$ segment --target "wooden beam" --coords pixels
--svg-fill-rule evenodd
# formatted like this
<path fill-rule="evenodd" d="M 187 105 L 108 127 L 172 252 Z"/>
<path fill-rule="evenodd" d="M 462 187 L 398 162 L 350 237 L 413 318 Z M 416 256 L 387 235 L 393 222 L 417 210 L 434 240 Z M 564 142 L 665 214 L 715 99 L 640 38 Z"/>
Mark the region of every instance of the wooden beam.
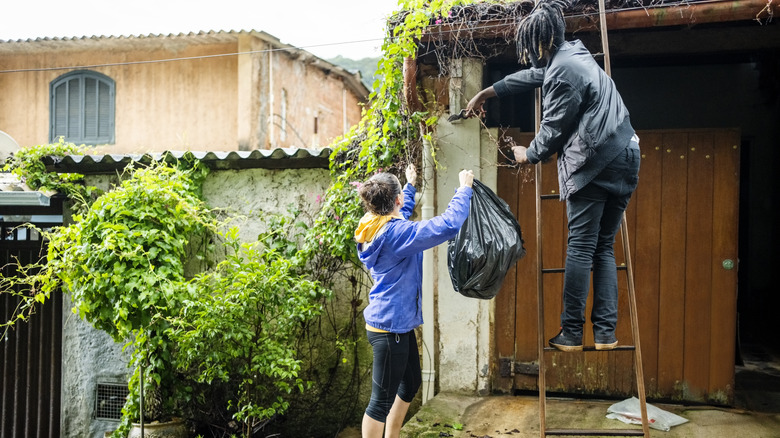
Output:
<path fill-rule="evenodd" d="M 684 4 L 679 5 L 622 10 L 611 10 L 606 13 L 606 23 L 609 31 L 674 26 L 688 26 L 700 24 L 760 20 L 767 20 L 776 13 L 780 13 L 780 7 L 777 3 L 764 0 L 743 0 L 717 1 Z M 470 24 L 462 23 L 447 23 L 429 26 L 421 38 L 421 42 L 443 41 L 467 37 L 475 40 L 486 39 L 514 39 L 516 23 L 509 20 L 485 20 Z M 595 32 L 599 31 L 597 10 L 592 13 L 576 15 L 566 17 L 567 32 Z"/>

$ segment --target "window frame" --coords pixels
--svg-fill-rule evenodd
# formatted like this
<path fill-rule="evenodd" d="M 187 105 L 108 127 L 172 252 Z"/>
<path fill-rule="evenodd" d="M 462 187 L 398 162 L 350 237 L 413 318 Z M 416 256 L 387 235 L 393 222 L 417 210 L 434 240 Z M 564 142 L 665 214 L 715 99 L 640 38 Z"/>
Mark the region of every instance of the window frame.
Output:
<path fill-rule="evenodd" d="M 86 70 L 77 70 L 59 76 L 50 83 L 50 130 L 49 139 L 52 143 L 57 141 L 60 136 L 64 136 L 65 141 L 80 144 L 94 145 L 115 143 L 115 107 L 116 95 L 115 81 L 106 75 L 97 72 Z M 86 87 L 87 80 L 95 80 L 95 87 L 94 107 L 88 108 L 87 97 L 88 91 Z M 76 122 L 79 132 L 75 135 L 69 132 L 73 123 L 71 119 L 72 104 L 76 103 L 78 107 L 78 118 Z M 58 105 L 65 105 L 61 109 L 65 111 L 64 120 L 66 134 L 58 133 L 57 123 L 58 117 Z M 95 129 L 96 135 L 88 137 L 86 125 L 90 109 L 95 119 Z M 70 86 L 73 80 L 78 80 L 78 102 L 72 102 Z M 107 85 L 108 102 L 101 102 L 101 84 Z M 60 104 L 58 100 L 58 91 L 59 87 L 65 87 L 64 104 Z M 104 135 L 100 135 L 100 127 L 103 118 L 107 118 Z M 108 104 L 108 109 L 101 108 L 101 104 Z M 101 111 L 106 111 L 102 115 Z"/>

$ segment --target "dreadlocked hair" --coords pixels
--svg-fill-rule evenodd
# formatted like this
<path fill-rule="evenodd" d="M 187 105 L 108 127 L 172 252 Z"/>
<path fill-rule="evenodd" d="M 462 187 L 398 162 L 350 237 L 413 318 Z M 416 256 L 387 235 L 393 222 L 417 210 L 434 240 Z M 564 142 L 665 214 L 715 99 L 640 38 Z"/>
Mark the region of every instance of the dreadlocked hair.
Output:
<path fill-rule="evenodd" d="M 553 55 L 564 42 L 565 24 L 563 17 L 563 11 L 569 7 L 569 2 L 565 0 L 538 0 L 531 12 L 520 21 L 516 36 L 518 56 L 521 62 L 526 65 L 530 64 L 532 59 L 541 60 L 545 49 Z"/>
<path fill-rule="evenodd" d="M 391 213 L 394 209 L 395 198 L 401 193 L 401 187 L 397 178 L 392 174 L 384 172 L 376 174 L 363 183 L 357 190 L 366 211 L 379 215 L 386 215 Z"/>

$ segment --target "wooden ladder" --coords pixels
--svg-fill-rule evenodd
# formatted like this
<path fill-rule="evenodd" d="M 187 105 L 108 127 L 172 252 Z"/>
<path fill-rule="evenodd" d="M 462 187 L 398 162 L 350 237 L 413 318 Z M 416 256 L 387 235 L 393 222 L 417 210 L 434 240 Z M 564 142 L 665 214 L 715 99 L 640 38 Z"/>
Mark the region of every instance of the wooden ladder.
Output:
<path fill-rule="evenodd" d="M 633 342 L 634 346 L 619 346 L 612 350 L 601 350 L 605 352 L 612 352 L 634 350 L 634 365 L 638 397 L 640 405 L 642 429 L 548 429 L 546 423 L 546 384 L 545 373 L 546 369 L 545 352 L 559 350 L 546 346 L 544 327 L 544 303 L 543 278 L 544 274 L 564 272 L 561 268 L 546 269 L 543 265 L 542 249 L 541 202 L 546 199 L 558 199 L 558 195 L 542 195 L 542 162 L 535 164 L 536 216 L 537 264 L 539 271 L 537 278 L 538 304 L 538 355 L 539 371 L 538 375 L 540 434 L 541 438 L 549 436 L 637 436 L 650 437 L 642 362 L 634 281 L 626 217 L 624 212 L 620 229 L 623 248 L 628 289 L 628 298 Z M 605 71 L 611 77 L 611 69 L 606 24 L 604 0 L 599 0 L 600 29 Z M 536 112 L 537 132 L 541 117 L 541 93 L 537 88 L 536 97 Z M 588 352 L 597 351 L 594 346 L 584 346 L 583 351 Z"/>
<path fill-rule="evenodd" d="M 542 247 L 541 204 L 542 200 L 558 199 L 559 195 L 547 195 L 541 194 L 541 180 L 542 164 L 538 162 L 535 166 L 536 211 L 537 264 L 539 268 L 539 273 L 537 277 L 538 305 L 538 337 L 537 341 L 539 370 L 538 377 L 540 432 L 542 438 L 549 436 L 642 436 L 649 438 L 649 429 L 639 333 L 636 300 L 626 218 L 624 213 L 620 229 L 626 263 L 626 267 L 615 267 L 627 271 L 628 295 L 632 334 L 634 345 L 620 345 L 612 350 L 596 350 L 594 346 L 584 346 L 583 351 L 588 352 L 599 351 L 609 353 L 630 350 L 634 351 L 634 367 L 641 413 L 642 429 L 602 429 L 598 430 L 586 429 L 548 429 L 546 425 L 546 382 L 545 375 L 546 367 L 545 352 L 560 351 L 546 345 L 544 326 L 544 283 L 543 276 L 547 274 L 564 272 L 564 268 L 552 268 L 548 269 L 543 267 Z"/>

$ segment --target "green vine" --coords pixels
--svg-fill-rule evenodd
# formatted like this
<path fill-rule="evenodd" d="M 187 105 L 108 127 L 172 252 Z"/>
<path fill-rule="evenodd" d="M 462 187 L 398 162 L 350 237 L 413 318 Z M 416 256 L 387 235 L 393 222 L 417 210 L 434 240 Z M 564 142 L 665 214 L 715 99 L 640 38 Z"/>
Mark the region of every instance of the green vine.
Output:
<path fill-rule="evenodd" d="M 60 159 L 69 155 L 78 155 L 85 154 L 88 149 L 84 146 L 78 146 L 72 143 L 65 143 L 61 136 L 57 143 L 40 145 L 35 147 L 19 149 L 3 166 L 3 171 L 12 173 L 18 177 L 20 181 L 28 185 L 30 189 L 55 192 L 65 195 L 72 200 L 77 211 L 82 211 L 90 202 L 93 195 L 97 193 L 97 188 L 82 185 L 83 175 L 75 173 L 57 173 L 47 171 L 42 158 L 49 157 Z"/>
<path fill-rule="evenodd" d="M 334 256 L 359 266 L 352 234 L 362 213 L 355 186 L 374 173 L 385 170 L 400 174 L 407 164 L 419 162 L 421 158 L 423 140 L 432 140 L 432 129 L 439 117 L 431 110 L 413 110 L 406 101 L 404 90 L 403 64 L 406 58 L 416 58 L 424 30 L 437 20 L 450 15 L 453 8 L 475 2 L 471 0 L 399 0 L 399 7 L 402 12 L 396 15 L 397 22 L 383 44 L 382 48 L 383 56 L 379 62 L 373 91 L 369 97 L 369 106 L 364 109 L 361 121 L 344 136 L 333 141 L 330 170 L 333 183 L 326 193 L 322 211 L 313 228 L 313 241 L 324 247 Z"/>

